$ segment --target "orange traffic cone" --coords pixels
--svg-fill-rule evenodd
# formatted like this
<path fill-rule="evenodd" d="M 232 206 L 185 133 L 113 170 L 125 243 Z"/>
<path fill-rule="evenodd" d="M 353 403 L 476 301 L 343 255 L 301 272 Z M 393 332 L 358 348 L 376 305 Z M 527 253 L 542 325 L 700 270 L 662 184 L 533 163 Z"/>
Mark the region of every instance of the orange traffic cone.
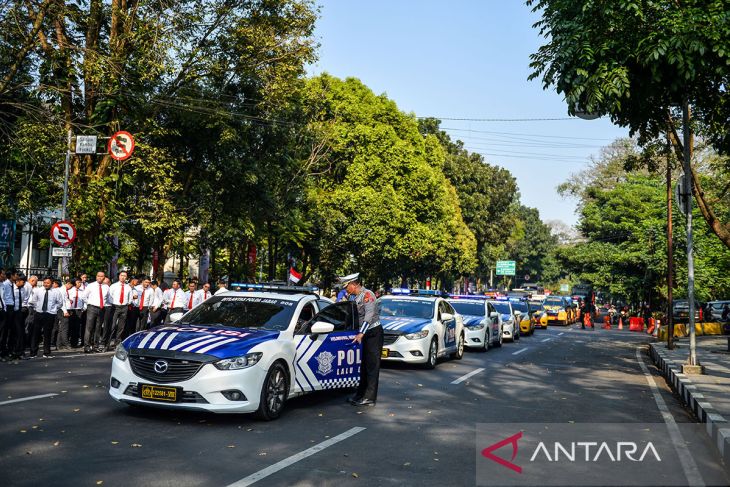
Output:
<path fill-rule="evenodd" d="M 607 314 L 604 318 L 604 329 L 611 329 L 610 316 L 608 315 Z"/>

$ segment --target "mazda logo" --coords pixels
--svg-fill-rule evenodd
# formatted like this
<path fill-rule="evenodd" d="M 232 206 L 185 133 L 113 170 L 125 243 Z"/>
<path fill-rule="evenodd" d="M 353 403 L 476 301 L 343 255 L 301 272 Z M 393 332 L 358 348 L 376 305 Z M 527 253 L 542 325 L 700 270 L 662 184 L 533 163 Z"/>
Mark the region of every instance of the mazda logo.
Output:
<path fill-rule="evenodd" d="M 163 374 L 167 372 L 169 366 L 167 361 L 163 360 L 156 360 L 154 364 L 154 369 L 156 373 Z"/>

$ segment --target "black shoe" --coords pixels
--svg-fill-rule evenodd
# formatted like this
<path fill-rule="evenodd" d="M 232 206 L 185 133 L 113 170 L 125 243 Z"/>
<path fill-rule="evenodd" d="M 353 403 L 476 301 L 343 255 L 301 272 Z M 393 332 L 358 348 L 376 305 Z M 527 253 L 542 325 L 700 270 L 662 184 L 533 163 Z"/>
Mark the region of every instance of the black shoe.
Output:
<path fill-rule="evenodd" d="M 105 348 L 103 347 L 98 347 L 96 350 L 97 353 L 101 353 L 105 352 Z"/>
<path fill-rule="evenodd" d="M 43 354 L 43 358 L 55 358 L 53 357 L 55 356 L 50 353 L 46 354 Z"/>
<path fill-rule="evenodd" d="M 90 347 L 84 347 L 83 353 L 87 354 L 92 353 L 92 351 Z"/>
<path fill-rule="evenodd" d="M 351 404 L 354 404 L 362 400 L 362 398 L 357 396 L 358 395 L 353 395 L 347 398 L 347 402 Z"/>
<path fill-rule="evenodd" d="M 372 400 L 366 399 L 363 399 L 365 398 L 352 402 L 353 405 L 358 406 L 368 406 L 372 407 L 376 405 L 376 402 Z"/>

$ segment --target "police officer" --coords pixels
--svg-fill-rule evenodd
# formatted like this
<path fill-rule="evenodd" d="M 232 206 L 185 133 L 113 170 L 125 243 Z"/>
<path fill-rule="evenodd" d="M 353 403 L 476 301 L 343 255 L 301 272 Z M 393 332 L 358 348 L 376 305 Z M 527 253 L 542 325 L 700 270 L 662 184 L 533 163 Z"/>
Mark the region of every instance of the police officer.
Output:
<path fill-rule="evenodd" d="M 362 286 L 360 282 L 359 273 L 355 273 L 341 278 L 340 283 L 357 306 L 359 322 L 359 330 L 353 342 L 362 343 L 362 358 L 360 372 L 360 381 L 355 395 L 349 399 L 350 403 L 357 406 L 375 406 L 377 397 L 380 363 L 384 336 L 379 320 L 375 294 Z"/>

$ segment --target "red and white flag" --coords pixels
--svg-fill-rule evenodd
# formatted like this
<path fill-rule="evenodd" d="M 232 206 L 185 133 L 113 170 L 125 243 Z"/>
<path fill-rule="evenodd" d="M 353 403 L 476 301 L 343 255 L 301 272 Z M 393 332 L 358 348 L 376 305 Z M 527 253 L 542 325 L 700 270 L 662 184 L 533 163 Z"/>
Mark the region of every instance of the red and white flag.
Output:
<path fill-rule="evenodd" d="M 289 277 L 291 281 L 292 282 L 296 284 L 297 283 L 301 280 L 302 276 L 302 274 L 298 272 L 292 267 L 291 266 L 289 273 Z"/>

